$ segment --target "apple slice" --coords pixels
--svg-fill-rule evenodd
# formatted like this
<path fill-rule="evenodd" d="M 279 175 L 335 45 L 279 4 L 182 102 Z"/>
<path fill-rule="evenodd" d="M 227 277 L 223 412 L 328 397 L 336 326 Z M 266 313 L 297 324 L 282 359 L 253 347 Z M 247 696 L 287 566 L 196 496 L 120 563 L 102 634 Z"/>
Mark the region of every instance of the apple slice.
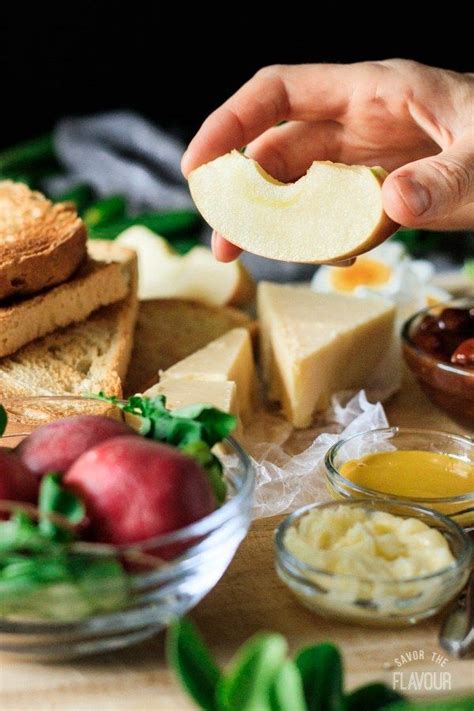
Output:
<path fill-rule="evenodd" d="M 210 305 L 220 306 L 229 304 L 238 305 L 251 301 L 255 294 L 255 283 L 240 261 L 227 264 L 216 262 L 209 248 L 199 246 L 195 247 L 183 256 L 179 255 L 167 241 L 144 226 L 133 226 L 122 233 L 117 239 L 119 243 L 135 250 L 138 256 L 139 282 L 138 294 L 141 300 L 178 298 L 196 301 Z"/>
<path fill-rule="evenodd" d="M 383 212 L 381 186 L 387 174 L 383 169 L 315 161 L 304 176 L 294 183 L 284 184 L 267 174 L 257 162 L 235 150 L 193 170 L 189 176 L 190 191 L 197 207 L 208 223 L 237 246 L 261 256 L 293 262 L 320 263 L 356 256 L 377 246 L 399 227 Z"/>

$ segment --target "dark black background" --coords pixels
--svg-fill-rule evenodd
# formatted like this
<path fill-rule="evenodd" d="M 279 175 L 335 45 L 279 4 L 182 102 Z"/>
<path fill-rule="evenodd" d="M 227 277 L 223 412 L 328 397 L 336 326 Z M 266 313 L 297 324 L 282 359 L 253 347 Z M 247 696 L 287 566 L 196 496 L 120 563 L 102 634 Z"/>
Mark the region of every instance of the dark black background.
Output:
<path fill-rule="evenodd" d="M 270 63 L 325 62 L 344 62 L 397 56 L 411 58 L 430 64 L 465 71 L 472 69 L 470 41 L 462 38 L 463 19 L 457 15 L 451 28 L 446 17 L 435 23 L 436 27 L 414 27 L 408 11 L 382 5 L 370 19 L 348 17 L 342 6 L 335 7 L 332 16 L 311 17 L 298 5 L 286 5 L 285 12 L 275 9 L 271 22 L 256 23 L 248 9 L 238 18 L 235 6 L 221 6 L 226 15 L 207 22 L 198 11 L 192 16 L 184 6 L 169 18 L 157 5 L 154 12 L 134 11 L 134 4 L 112 6 L 116 9 L 105 21 L 100 21 L 92 3 L 62 6 L 70 16 L 67 21 L 48 22 L 43 25 L 25 27 L 20 21 L 0 24 L 1 147 L 49 130 L 62 115 L 83 114 L 114 108 L 132 108 L 188 139 L 208 113 L 234 91 L 260 67 Z M 25 4 L 25 16 L 30 13 Z"/>

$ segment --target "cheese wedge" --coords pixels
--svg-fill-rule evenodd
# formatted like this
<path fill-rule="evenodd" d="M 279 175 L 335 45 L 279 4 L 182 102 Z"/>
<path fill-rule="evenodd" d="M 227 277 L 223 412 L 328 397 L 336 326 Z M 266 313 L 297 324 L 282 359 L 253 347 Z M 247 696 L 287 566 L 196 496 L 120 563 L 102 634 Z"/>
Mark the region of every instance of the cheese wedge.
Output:
<path fill-rule="evenodd" d="M 395 307 L 382 298 L 365 299 L 336 294 L 319 294 L 300 286 L 286 286 L 263 282 L 258 287 L 258 311 L 261 328 L 261 349 L 264 377 L 269 387 L 269 399 L 281 401 L 286 417 L 296 428 L 309 427 L 315 413 L 329 406 L 332 394 L 344 390 L 361 388 L 390 345 L 393 336 Z"/>
<path fill-rule="evenodd" d="M 244 421 L 248 420 L 253 410 L 254 395 L 256 387 L 256 376 L 250 336 L 248 330 L 244 328 L 236 328 L 223 335 L 178 363 L 161 373 L 160 383 L 167 383 L 170 379 L 191 382 L 235 382 L 237 393 L 238 413 Z"/>
<path fill-rule="evenodd" d="M 155 385 L 144 393 L 148 398 L 163 394 L 166 398 L 166 404 L 169 409 L 173 410 L 197 403 L 209 404 L 231 414 L 238 415 L 237 389 L 235 383 L 230 381 L 206 381 L 178 379 L 170 378 Z"/>

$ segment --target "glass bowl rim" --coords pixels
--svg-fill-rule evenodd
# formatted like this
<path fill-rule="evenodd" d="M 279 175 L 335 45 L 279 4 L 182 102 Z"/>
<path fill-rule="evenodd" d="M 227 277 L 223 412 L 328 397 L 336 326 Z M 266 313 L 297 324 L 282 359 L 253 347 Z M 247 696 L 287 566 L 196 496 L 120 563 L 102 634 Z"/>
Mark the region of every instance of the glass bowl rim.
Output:
<path fill-rule="evenodd" d="M 116 556 L 145 549 L 158 548 L 179 543 L 190 538 L 203 538 L 217 530 L 234 516 L 240 508 L 242 503 L 250 496 L 254 488 L 255 476 L 254 466 L 250 457 L 236 440 L 231 436 L 222 441 L 231 447 L 232 451 L 231 456 L 236 456 L 243 471 L 243 481 L 236 493 L 227 500 L 219 507 L 206 516 L 173 532 L 163 534 L 130 544 L 114 544 L 84 541 L 73 543 L 70 548 L 71 552 L 88 552 L 98 554 L 108 554 Z M 163 562 L 163 568 L 168 569 L 183 562 L 189 563 L 193 556 L 191 555 L 182 559 L 178 558 Z M 0 435 L 0 444 L 5 440 L 28 436 L 24 433 Z M 16 503 L 21 506 L 21 502 L 11 501 L 12 509 Z M 157 571 L 150 570 L 145 574 L 150 574 Z M 194 546 L 187 549 L 192 553 Z"/>
<path fill-rule="evenodd" d="M 470 368 L 461 368 L 441 360 L 421 348 L 414 343 L 411 334 L 412 327 L 415 321 L 422 316 L 427 314 L 443 305 L 438 303 L 424 308 L 411 315 L 403 324 L 401 332 L 401 337 L 403 346 L 408 348 L 416 354 L 430 361 L 436 368 L 446 372 L 466 378 L 474 378 L 474 370 Z M 474 306 L 474 297 L 465 296 L 454 298 L 443 304 L 446 306 L 462 303 L 470 303 L 471 307 Z"/>
<path fill-rule="evenodd" d="M 426 507 L 392 501 L 388 502 L 381 499 L 348 499 L 341 501 L 320 502 L 306 505 L 289 514 L 276 528 L 274 539 L 278 563 L 282 564 L 286 572 L 294 576 L 294 571 L 303 576 L 305 584 L 314 584 L 307 574 L 316 574 L 331 579 L 354 581 L 376 585 L 408 585 L 432 580 L 453 572 L 460 571 L 469 566 L 474 554 L 474 547 L 468 534 L 452 519 Z M 288 550 L 285 544 L 285 534 L 292 525 L 310 511 L 314 509 L 332 508 L 337 506 L 368 507 L 375 511 L 398 507 L 414 513 L 413 518 L 419 519 L 419 513 L 443 524 L 462 544 L 462 550 L 453 563 L 432 573 L 400 579 L 372 578 L 351 574 L 336 573 L 325 569 L 315 567 L 301 560 Z"/>
<path fill-rule="evenodd" d="M 392 435 L 405 434 L 421 434 L 429 436 L 443 436 L 453 440 L 457 440 L 474 448 L 474 440 L 466 435 L 438 430 L 419 428 L 408 428 L 393 426 L 392 427 L 378 428 L 352 434 L 348 437 L 341 439 L 330 447 L 325 454 L 324 461 L 326 472 L 326 477 L 331 484 L 336 483 L 346 486 L 353 491 L 364 494 L 369 494 L 381 499 L 385 497 L 391 501 L 397 501 L 403 504 L 444 504 L 474 502 L 474 492 L 448 497 L 402 497 L 361 486 L 353 482 L 342 475 L 334 464 L 334 458 L 343 446 L 357 438 L 373 434 L 377 435 L 388 434 Z"/>

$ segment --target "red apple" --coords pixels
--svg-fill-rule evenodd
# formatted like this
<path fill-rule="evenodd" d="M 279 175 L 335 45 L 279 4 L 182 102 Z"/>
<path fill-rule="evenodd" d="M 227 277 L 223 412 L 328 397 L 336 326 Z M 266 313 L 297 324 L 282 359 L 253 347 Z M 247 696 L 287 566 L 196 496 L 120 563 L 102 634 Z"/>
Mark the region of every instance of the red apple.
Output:
<path fill-rule="evenodd" d="M 24 464 L 36 475 L 41 476 L 48 472 L 65 472 L 84 452 L 105 440 L 115 437 L 134 434 L 133 430 L 124 423 L 105 416 L 93 415 L 80 415 L 62 419 L 40 427 L 34 431 L 20 443 L 16 450 Z"/>
<path fill-rule="evenodd" d="M 116 544 L 132 544 L 162 534 L 174 531 L 194 522 L 211 513 L 215 508 L 215 499 L 206 472 L 196 461 L 170 446 L 134 436 L 126 436 L 108 440 L 87 451 L 70 467 L 63 480 L 64 484 L 74 490 L 84 500 L 90 520 L 92 536 L 98 541 Z"/>
<path fill-rule="evenodd" d="M 27 502 L 36 502 L 39 488 L 37 479 L 24 465 L 14 452 L 5 448 L 0 448 L 0 499 Z"/>

